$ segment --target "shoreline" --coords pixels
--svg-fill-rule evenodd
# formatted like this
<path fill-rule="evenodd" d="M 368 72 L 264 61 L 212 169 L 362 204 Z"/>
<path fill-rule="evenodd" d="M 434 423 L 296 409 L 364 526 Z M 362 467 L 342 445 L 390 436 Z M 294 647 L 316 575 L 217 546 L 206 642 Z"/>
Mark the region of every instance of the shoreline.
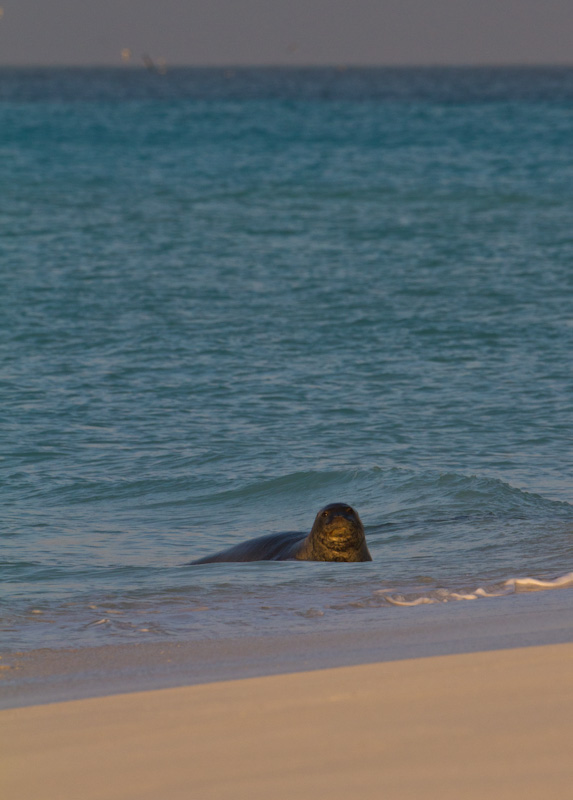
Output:
<path fill-rule="evenodd" d="M 145 800 L 160 797 L 170 800 L 199 797 L 203 800 L 290 798 L 335 800 L 357 795 L 363 800 L 383 797 L 400 800 L 421 796 L 434 800 L 472 800 L 492 795 L 508 800 L 529 796 L 566 796 L 573 777 L 570 743 L 573 732 L 573 643 L 383 662 L 95 698 L 2 711 L 0 754 L 6 796 L 18 800 L 41 796 L 46 800 L 100 800 Z"/>
<path fill-rule="evenodd" d="M 22 652 L 0 651 L 0 709 L 5 709 L 121 694 L 284 674 L 442 656 L 560 644 L 573 642 L 571 619 L 573 608 L 573 587 L 557 591 L 525 593 L 483 602 L 463 602 L 399 609 L 364 630 L 322 628 L 319 620 L 314 630 L 308 632 L 177 641 L 160 641 L 55 649 L 44 648 Z"/>

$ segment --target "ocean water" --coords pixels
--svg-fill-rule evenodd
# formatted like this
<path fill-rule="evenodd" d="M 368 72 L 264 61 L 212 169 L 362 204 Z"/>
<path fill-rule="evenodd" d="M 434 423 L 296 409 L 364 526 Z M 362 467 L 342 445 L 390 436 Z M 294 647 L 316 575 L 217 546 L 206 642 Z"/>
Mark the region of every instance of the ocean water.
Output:
<path fill-rule="evenodd" d="M 573 69 L 171 70 L 164 76 L 141 70 L 6 70 L 0 70 L 0 321 L 1 629 L 4 648 L 23 649 L 364 628 L 385 615 L 416 614 L 418 603 L 501 602 L 513 592 L 573 585 L 573 158 Z M 184 565 L 188 561 L 259 534 L 309 529 L 320 506 L 337 501 L 351 503 L 364 519 L 372 564 L 275 563 Z"/>

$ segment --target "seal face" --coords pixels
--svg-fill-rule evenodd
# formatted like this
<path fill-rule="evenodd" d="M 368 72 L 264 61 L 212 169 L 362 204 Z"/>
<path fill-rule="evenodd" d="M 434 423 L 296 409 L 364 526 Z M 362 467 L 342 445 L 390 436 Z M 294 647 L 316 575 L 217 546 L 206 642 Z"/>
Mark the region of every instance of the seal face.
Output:
<path fill-rule="evenodd" d="M 273 534 L 252 539 L 216 554 L 192 561 L 192 565 L 219 562 L 246 562 L 266 560 L 300 560 L 354 562 L 372 561 L 366 542 L 363 525 L 357 513 L 349 505 L 342 503 L 334 503 L 324 507 L 319 511 L 309 534 L 294 532 Z"/>

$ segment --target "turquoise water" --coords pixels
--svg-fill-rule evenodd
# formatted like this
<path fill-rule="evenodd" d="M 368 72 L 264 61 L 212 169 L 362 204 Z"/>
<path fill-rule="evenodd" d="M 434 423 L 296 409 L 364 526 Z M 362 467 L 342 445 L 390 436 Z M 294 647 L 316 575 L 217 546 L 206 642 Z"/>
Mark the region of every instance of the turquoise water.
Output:
<path fill-rule="evenodd" d="M 368 627 L 378 614 L 409 614 L 395 603 L 454 602 L 531 588 L 518 580 L 532 575 L 547 586 L 573 571 L 573 496 L 571 486 L 573 411 L 573 70 L 175 70 L 164 76 L 129 70 L 0 70 L 1 216 L 0 262 L 2 553 L 2 640 L 8 648 L 24 648 Z M 309 530 L 318 508 L 335 500 L 354 504 L 365 523 L 372 564 L 257 563 L 180 566 L 185 562 L 250 537 L 282 530 Z"/>

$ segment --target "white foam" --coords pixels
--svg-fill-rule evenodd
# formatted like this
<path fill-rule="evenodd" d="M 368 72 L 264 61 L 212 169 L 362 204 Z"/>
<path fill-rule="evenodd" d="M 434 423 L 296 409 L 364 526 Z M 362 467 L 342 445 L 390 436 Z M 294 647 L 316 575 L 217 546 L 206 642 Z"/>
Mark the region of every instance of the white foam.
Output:
<path fill-rule="evenodd" d="M 503 588 L 499 590 L 495 591 L 488 591 L 482 587 L 478 587 L 475 591 L 476 596 L 486 598 L 496 598 L 506 596 L 514 592 L 511 588 Z"/>
<path fill-rule="evenodd" d="M 439 600 L 428 597 L 420 597 L 410 601 L 399 595 L 393 596 L 388 595 L 386 599 L 392 604 L 399 606 L 415 606 L 423 604 L 430 604 L 435 603 Z"/>
<path fill-rule="evenodd" d="M 573 571 L 554 579 L 544 580 L 527 577 L 507 579 L 503 584 L 489 588 L 479 587 L 474 590 L 466 591 L 456 591 L 443 588 L 439 588 L 423 595 L 389 594 L 393 590 L 384 588 L 378 590 L 373 593 L 381 596 L 389 603 L 396 606 L 415 606 L 464 600 L 476 600 L 482 598 L 499 598 L 520 592 L 549 590 L 569 587 L 573 587 Z"/>
<path fill-rule="evenodd" d="M 524 591 L 537 591 L 551 589 L 563 588 L 573 586 L 573 572 L 571 572 L 552 580 L 541 580 L 528 577 L 511 579 L 506 581 L 505 585 L 512 588 L 515 592 Z"/>
<path fill-rule="evenodd" d="M 454 600 L 473 600 L 478 599 L 478 595 L 475 593 L 460 593 L 452 592 L 449 597 Z"/>

